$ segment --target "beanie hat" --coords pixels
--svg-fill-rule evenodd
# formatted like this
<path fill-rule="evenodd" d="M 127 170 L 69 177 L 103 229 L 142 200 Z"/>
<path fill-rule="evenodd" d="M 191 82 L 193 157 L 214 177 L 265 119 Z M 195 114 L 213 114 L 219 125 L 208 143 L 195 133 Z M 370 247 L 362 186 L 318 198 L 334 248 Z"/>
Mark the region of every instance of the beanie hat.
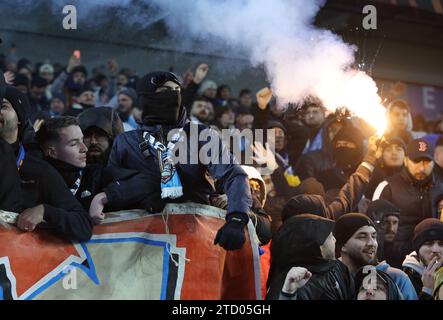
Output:
<path fill-rule="evenodd" d="M 27 120 L 26 115 L 26 110 L 30 108 L 29 106 L 29 102 L 25 94 L 24 94 L 16 88 L 12 86 L 6 86 L 4 98 L 8 100 L 11 104 L 17 115 L 19 123 L 18 127 L 19 129 L 19 137 L 20 137 L 25 126 L 26 120 Z"/>
<path fill-rule="evenodd" d="M 371 226 L 375 228 L 375 226 L 371 219 L 365 215 L 360 213 L 350 213 L 343 215 L 337 219 L 335 227 L 335 237 L 337 241 L 337 246 L 341 247 L 347 243 L 349 239 L 353 236 L 356 231 L 362 227 L 367 226 Z"/>
<path fill-rule="evenodd" d="M 217 86 L 216 82 L 215 82 L 211 80 L 205 80 L 200 86 L 198 90 L 198 94 L 201 95 L 206 91 L 206 90 L 211 89 L 217 90 Z"/>
<path fill-rule="evenodd" d="M 119 95 L 125 95 L 132 99 L 134 105 L 136 103 L 137 99 L 137 94 L 135 90 L 131 88 L 128 88 L 119 92 Z"/>
<path fill-rule="evenodd" d="M 168 81 L 172 81 L 181 86 L 182 86 L 182 83 L 178 76 L 171 72 L 152 72 L 147 74 L 138 80 L 136 87 L 136 92 L 138 96 L 143 95 L 150 94 L 154 93 L 157 89 L 161 87 Z"/>
<path fill-rule="evenodd" d="M 371 217 L 372 219 L 377 216 L 379 212 L 383 213 L 383 218 L 393 215 L 399 218 L 400 216 L 400 210 L 394 205 L 390 202 L 384 199 L 379 199 L 375 201 L 372 201 L 369 205 L 367 209 L 367 216 Z"/>
<path fill-rule="evenodd" d="M 309 177 L 301 182 L 299 186 L 299 190 L 301 194 L 308 195 L 318 195 L 322 197 L 323 198 L 327 197 L 326 196 L 325 190 L 323 184 L 319 182 L 319 181 L 312 177 Z"/>
<path fill-rule="evenodd" d="M 54 73 L 54 69 L 52 65 L 50 64 L 44 64 L 40 66 L 39 72 L 42 73 Z"/>
<path fill-rule="evenodd" d="M 318 195 L 298 195 L 291 198 L 285 205 L 282 211 L 282 220 L 284 221 L 292 216 L 296 216 L 302 214 L 310 214 L 325 217 L 325 206 L 324 201 L 322 197 Z"/>
<path fill-rule="evenodd" d="M 287 130 L 285 126 L 280 122 L 275 120 L 269 120 L 267 123 L 267 128 L 270 129 L 275 128 L 279 128 L 286 134 L 287 134 Z"/>
<path fill-rule="evenodd" d="M 443 222 L 435 218 L 429 218 L 424 220 L 417 225 L 414 230 L 413 244 L 413 248 L 417 253 L 421 246 L 427 241 L 443 240 Z"/>

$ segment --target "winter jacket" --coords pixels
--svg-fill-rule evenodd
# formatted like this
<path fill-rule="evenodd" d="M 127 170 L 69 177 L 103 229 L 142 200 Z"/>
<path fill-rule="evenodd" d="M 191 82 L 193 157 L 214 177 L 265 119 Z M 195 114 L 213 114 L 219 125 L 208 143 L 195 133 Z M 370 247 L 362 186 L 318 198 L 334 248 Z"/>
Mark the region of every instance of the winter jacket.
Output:
<path fill-rule="evenodd" d="M 347 267 L 340 260 L 333 260 L 329 261 L 325 260 L 325 262 L 315 267 L 307 268 L 312 274 L 311 279 L 307 282 L 305 286 L 296 291 L 294 295 L 286 295 L 281 292 L 278 298 L 280 300 L 352 300 L 355 294 L 354 283 L 351 275 Z"/>
<path fill-rule="evenodd" d="M 372 200 L 375 190 L 381 182 L 385 181 L 388 178 L 401 171 L 403 167 L 397 168 L 393 168 L 383 167 L 377 166 L 374 172 L 370 181 L 367 189 L 365 193 L 365 197 Z"/>
<path fill-rule="evenodd" d="M 392 267 L 384 261 L 379 263 L 376 267 L 376 269 L 380 270 L 388 274 L 393 280 L 402 294 L 404 300 L 418 300 L 418 297 L 414 287 L 411 281 L 406 273 L 399 269 Z"/>
<path fill-rule="evenodd" d="M 412 251 L 412 244 L 413 230 L 418 223 L 427 218 L 433 217 L 433 213 L 437 211 L 433 202 L 434 195 L 442 186 L 436 185 L 433 177 L 427 186 L 421 187 L 415 185 L 406 168 L 403 168 L 401 172 L 394 175 L 381 183 L 374 192 L 373 201 L 379 199 L 384 199 L 390 202 L 400 209 L 400 218 L 398 232 L 394 242 L 404 249 L 400 254 L 404 256 Z"/>
<path fill-rule="evenodd" d="M 0 181 L 0 210 L 15 212 L 21 212 L 21 196 L 20 179 L 19 174 L 17 170 L 17 160 L 14 154 L 13 150 L 10 145 L 0 138 L 0 166 L 2 174 Z"/>
<path fill-rule="evenodd" d="M 48 159 L 48 161 L 60 174 L 63 178 L 67 186 L 82 205 L 85 210 L 89 211 L 90 206 L 93 199 L 98 193 L 104 192 L 107 196 L 108 201 L 105 207 L 105 211 L 113 211 L 135 209 L 140 207 L 140 203 L 143 199 L 146 193 L 135 185 L 141 181 L 149 181 L 149 177 L 134 170 L 130 170 L 118 168 L 106 168 L 99 164 L 89 165 L 83 169 L 77 168 L 58 160 Z"/>
<path fill-rule="evenodd" d="M 19 172 L 21 180 L 21 185 L 23 197 L 23 209 L 31 208 L 41 204 L 44 206 L 44 222 L 41 226 L 49 227 L 57 233 L 68 240 L 81 241 L 86 241 L 90 239 L 92 235 L 92 223 L 88 214 L 67 188 L 63 179 L 60 175 L 50 164 L 43 160 L 35 157 L 29 154 L 25 154 L 25 158 Z"/>
<path fill-rule="evenodd" d="M 183 196 L 173 200 L 168 199 L 169 202 L 182 202 L 189 201 L 211 205 L 209 197 L 215 193 L 214 179 L 220 184 L 228 198 L 228 214 L 236 212 L 245 213 L 249 212 L 252 203 L 247 175 L 235 161 L 226 147 L 222 146 L 220 138 L 218 146 L 221 151 L 218 156 L 218 163 L 210 162 L 206 165 L 202 164 L 198 158 L 199 164 L 191 164 L 191 145 L 190 136 L 191 125 L 186 119 L 186 111 L 182 107 L 179 121 L 176 126 L 143 126 L 142 128 L 124 133 L 115 138 L 108 164 L 110 167 L 134 170 L 149 176 L 149 180 L 138 177 L 139 181 L 133 186 L 145 191 L 146 198 L 150 201 L 144 201 L 144 209 L 148 211 L 157 210 L 165 205 L 165 201 L 160 196 L 160 172 L 156 152 L 142 153 L 138 144 L 143 142 L 142 135 L 145 130 L 161 141 L 165 142 L 168 132 L 175 128 L 182 128 L 187 138 L 186 152 L 187 164 L 180 163 L 175 165 L 183 187 Z M 199 141 L 196 145 L 192 145 L 192 157 L 199 153 L 205 142 Z M 193 124 L 199 133 L 209 127 Z M 229 159 L 229 164 L 223 164 L 223 159 Z"/>
<path fill-rule="evenodd" d="M 420 300 L 432 300 L 433 298 L 432 294 L 432 290 L 428 292 L 423 291 L 423 284 L 421 278 L 423 272 L 425 268 L 419 261 L 417 253 L 415 251 L 408 255 L 407 255 L 402 265 L 403 271 L 407 274 L 411 281 Z"/>

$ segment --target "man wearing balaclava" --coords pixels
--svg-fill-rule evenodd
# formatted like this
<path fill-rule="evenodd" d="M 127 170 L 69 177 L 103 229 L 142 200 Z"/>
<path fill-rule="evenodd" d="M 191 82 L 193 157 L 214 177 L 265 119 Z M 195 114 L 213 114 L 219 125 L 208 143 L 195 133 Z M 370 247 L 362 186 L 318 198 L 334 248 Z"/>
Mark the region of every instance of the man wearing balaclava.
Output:
<path fill-rule="evenodd" d="M 209 198 L 215 191 L 209 178 L 217 180 L 218 185 L 222 186 L 228 198 L 228 205 L 226 223 L 217 233 L 214 244 L 219 244 L 227 250 L 233 250 L 240 249 L 245 241 L 245 227 L 249 219 L 247 214 L 252 204 L 247 174 L 236 164 L 228 151 L 219 144 L 218 162 L 210 160 L 205 165 L 197 155 L 205 142 L 198 141 L 199 133 L 208 127 L 197 124 L 191 124 L 186 117 L 186 108 L 181 104 L 182 94 L 181 81 L 172 72 L 151 72 L 140 79 L 137 86 L 137 94 L 143 110 L 143 123 L 141 128 L 121 134 L 115 140 L 110 156 L 108 165 L 112 167 L 132 169 L 154 177 L 139 186 L 141 190 L 147 190 L 144 198 L 151 200 L 142 202 L 139 207 L 153 213 L 160 212 L 168 202 L 180 202 L 191 201 L 210 205 Z M 172 158 L 178 146 L 181 160 L 176 163 Z M 106 197 L 100 200 L 102 205 L 107 202 Z M 194 150 L 197 145 L 199 150 Z M 97 210 L 102 209 L 97 205 Z"/>
<path fill-rule="evenodd" d="M 19 212 L 21 208 L 20 195 L 20 178 L 18 174 L 15 156 L 13 150 L 5 140 L 1 138 L 2 137 L 2 133 L 5 129 L 6 122 L 3 115 L 3 101 L 5 94 L 5 82 L 2 71 L 0 70 L 0 156 L 0 167 L 2 171 L 2 176 L 0 180 L 0 210 Z"/>
<path fill-rule="evenodd" d="M 341 127 L 335 135 L 330 143 L 330 150 L 324 151 L 315 151 L 308 153 L 301 157 L 296 166 L 295 171 L 302 181 L 310 177 L 316 178 L 319 182 L 323 184 L 325 191 L 333 189 L 340 189 L 346 182 L 350 174 L 354 172 L 363 158 L 363 143 L 364 137 L 359 129 L 351 124 L 349 121 L 346 120 L 341 123 Z"/>

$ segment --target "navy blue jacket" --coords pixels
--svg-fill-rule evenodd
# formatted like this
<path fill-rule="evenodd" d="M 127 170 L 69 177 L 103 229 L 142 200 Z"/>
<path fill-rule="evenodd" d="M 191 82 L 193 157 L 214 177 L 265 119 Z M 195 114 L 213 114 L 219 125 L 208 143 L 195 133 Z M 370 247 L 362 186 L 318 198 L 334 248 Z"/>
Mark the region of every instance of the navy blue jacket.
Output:
<path fill-rule="evenodd" d="M 139 207 L 154 213 L 162 209 L 166 203 L 160 196 L 161 192 L 160 184 L 161 178 L 156 152 L 151 152 L 147 155 L 142 154 L 139 145 L 142 141 L 142 135 L 145 130 L 158 139 L 166 140 L 167 133 L 174 128 L 182 128 L 187 136 L 187 164 L 180 163 L 176 165 L 177 171 L 183 186 L 183 196 L 175 200 L 166 199 L 170 202 L 184 202 L 189 201 L 206 204 L 210 204 L 209 197 L 215 193 L 214 181 L 217 181 L 217 185 L 222 187 L 228 198 L 228 214 L 236 212 L 243 213 L 249 212 L 252 204 L 247 174 L 243 170 L 236 162 L 229 150 L 219 142 L 218 163 L 210 162 L 204 165 L 198 158 L 198 164 L 190 164 L 191 151 L 194 157 L 206 143 L 198 141 L 198 151 L 191 147 L 190 136 L 191 124 L 186 119 L 186 111 L 182 107 L 180 119 L 176 126 L 144 126 L 140 129 L 123 133 L 115 138 L 107 166 L 136 170 L 143 174 L 135 176 L 132 184 L 134 201 L 139 202 Z M 197 128 L 199 133 L 209 127 L 194 124 Z M 222 159 L 229 159 L 229 164 L 222 164 Z"/>

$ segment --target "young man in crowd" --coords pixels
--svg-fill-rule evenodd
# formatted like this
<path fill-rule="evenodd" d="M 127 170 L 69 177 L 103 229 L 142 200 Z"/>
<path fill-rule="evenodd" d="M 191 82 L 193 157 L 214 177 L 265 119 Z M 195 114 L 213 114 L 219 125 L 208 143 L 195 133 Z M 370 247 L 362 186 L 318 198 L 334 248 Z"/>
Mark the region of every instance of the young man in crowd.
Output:
<path fill-rule="evenodd" d="M 380 183 L 384 181 L 388 178 L 400 172 L 404 166 L 405 160 L 404 162 L 406 151 L 406 145 L 400 137 L 386 137 L 381 144 L 382 152 L 382 156 L 381 161 L 378 162 L 372 178 L 365 193 L 366 198 L 371 199 L 373 198 L 374 192 L 377 187 Z"/>
<path fill-rule="evenodd" d="M 380 262 L 386 259 L 387 263 L 397 268 L 400 268 L 404 258 L 405 257 L 398 254 L 403 250 L 398 250 L 394 244 L 394 240 L 397 234 L 400 216 L 400 210 L 391 203 L 383 199 L 379 199 L 370 203 L 367 209 L 366 215 L 373 221 L 377 231 L 378 251 L 377 255 Z"/>
<path fill-rule="evenodd" d="M 92 235 L 92 222 L 86 212 L 72 194 L 65 184 L 62 178 L 50 164 L 27 153 L 22 143 L 23 125 L 26 120 L 27 98 L 15 88 L 7 86 L 1 110 L 3 127 L 1 131 L 1 137 L 8 142 L 14 151 L 17 161 L 17 166 L 21 180 L 23 208 L 26 208 L 19 216 L 17 225 L 20 230 L 31 232 L 41 225 L 45 225 L 53 229 L 63 237 L 69 240 L 84 241 L 89 240 Z M 77 139 L 71 141 L 66 147 L 66 151 L 76 148 L 81 142 Z M 86 154 L 83 158 L 79 155 L 77 161 L 86 161 Z"/>
<path fill-rule="evenodd" d="M 209 126 L 214 119 L 214 106 L 207 98 L 200 96 L 195 99 L 190 109 L 190 120 L 195 123 L 204 125 Z"/>
<path fill-rule="evenodd" d="M 134 190 L 133 185 L 125 181 L 137 175 L 137 172 L 123 169 L 117 170 L 110 168 L 105 168 L 103 164 L 99 163 L 87 165 L 87 155 L 88 149 L 83 140 L 84 138 L 77 118 L 71 117 L 60 117 L 46 120 L 43 124 L 37 134 L 37 139 L 45 153 L 46 159 L 61 175 L 72 193 L 82 205 L 85 209 L 89 211 L 92 201 L 96 195 L 103 192 L 108 195 L 108 208 L 112 208 L 116 210 L 125 208 L 120 195 L 124 195 L 127 197 L 136 195 L 139 190 Z M 102 220 L 101 217 L 93 216 L 95 222 Z M 107 107 L 97 108 L 101 111 L 108 111 L 106 110 L 101 110 Z M 107 147 L 112 148 L 112 143 Z M 94 148 L 95 144 L 89 144 Z"/>
<path fill-rule="evenodd" d="M 414 230 L 413 247 L 414 251 L 406 257 L 403 263 L 403 270 L 407 273 L 413 284 L 415 289 L 421 300 L 430 300 L 433 298 L 433 294 L 435 282 L 436 272 L 443 264 L 443 222 L 433 218 L 429 218 L 424 220 L 416 226 Z"/>
<path fill-rule="evenodd" d="M 373 200 L 384 199 L 395 205 L 400 211 L 400 222 L 397 236 L 395 240 L 397 248 L 403 248 L 399 254 L 405 256 L 412 251 L 412 245 L 413 231 L 416 225 L 426 218 L 430 218 L 436 210 L 434 201 L 434 195 L 443 187 L 436 182 L 433 173 L 433 169 L 434 165 L 433 156 L 429 143 L 423 139 L 417 139 L 411 141 L 407 148 L 405 162 L 405 166 L 402 171 L 396 174 L 379 184 L 374 193 Z"/>
<path fill-rule="evenodd" d="M 417 300 L 417 296 L 411 282 L 406 274 L 399 269 L 393 268 L 386 263 L 378 263 L 377 254 L 378 245 L 377 238 L 377 231 L 375 226 L 371 219 L 364 215 L 359 213 L 350 213 L 342 216 L 336 221 L 334 234 L 337 240 L 337 255 L 342 262 L 347 266 L 352 275 L 356 275 L 361 268 L 367 265 L 375 266 L 378 269 L 388 274 L 394 281 L 397 285 L 405 300 Z"/>

